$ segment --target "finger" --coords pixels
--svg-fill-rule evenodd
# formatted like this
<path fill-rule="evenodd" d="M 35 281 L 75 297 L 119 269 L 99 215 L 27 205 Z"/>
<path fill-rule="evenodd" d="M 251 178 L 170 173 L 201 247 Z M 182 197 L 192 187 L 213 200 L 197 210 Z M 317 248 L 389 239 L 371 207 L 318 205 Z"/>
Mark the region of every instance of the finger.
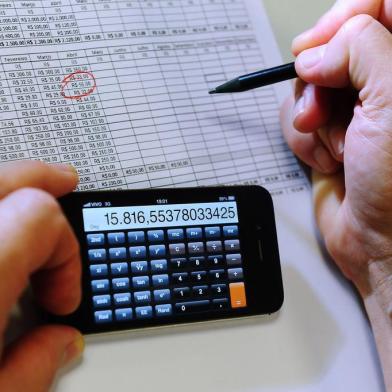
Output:
<path fill-rule="evenodd" d="M 381 0 L 338 0 L 335 4 L 326 14 L 322 16 L 315 26 L 295 38 L 292 45 L 292 51 L 296 56 L 304 50 L 317 46 L 326 44 L 349 19 L 357 15 L 366 14 L 378 19 L 389 29 L 392 27 L 392 6 L 390 2 Z"/>
<path fill-rule="evenodd" d="M 336 125 L 330 125 L 320 128 L 317 132 L 320 139 L 335 161 L 343 163 L 344 159 L 344 155 L 346 131 L 347 128 L 338 124 Z"/>
<path fill-rule="evenodd" d="M 78 176 L 76 171 L 71 165 L 63 164 L 49 165 L 39 161 L 18 161 L 3 163 L 0 166 L 0 198 L 1 198 L 19 188 L 26 187 L 31 187 L 43 189 L 56 197 L 61 196 L 74 190 L 78 182 Z"/>
<path fill-rule="evenodd" d="M 381 24 L 369 16 L 361 15 L 348 20 L 328 44 L 303 51 L 298 57 L 296 63 L 296 68 L 300 77 L 307 82 L 326 87 L 343 88 L 352 84 L 356 90 L 361 91 L 368 85 L 368 89 L 363 91 L 360 97 L 362 101 L 370 96 L 383 97 L 392 85 L 392 81 L 389 77 L 390 71 L 389 63 L 392 53 L 392 36 Z"/>
<path fill-rule="evenodd" d="M 324 145 L 328 150 L 336 161 L 343 163 L 344 157 L 344 152 L 346 140 L 346 134 L 353 117 L 354 108 L 357 97 L 357 93 L 351 89 L 346 89 L 330 90 L 331 110 L 332 115 L 325 126 L 319 128 L 317 132 Z"/>
<path fill-rule="evenodd" d="M 342 172 L 337 173 L 333 175 L 326 175 L 313 171 L 312 175 L 313 195 L 315 210 L 315 214 L 318 226 L 321 234 L 324 238 L 328 237 L 329 233 L 335 229 L 333 228 L 337 225 L 336 220 L 340 208 L 344 199 L 345 194 L 344 183 L 344 176 Z"/>
<path fill-rule="evenodd" d="M 354 271 L 349 270 L 346 260 L 348 248 L 356 246 L 347 240 L 347 233 L 348 229 L 345 223 L 347 220 L 347 206 L 345 202 L 345 180 L 343 170 L 332 175 L 326 175 L 313 171 L 312 173 L 313 195 L 315 215 L 320 232 L 329 253 L 334 260 L 348 279 L 353 280 L 355 275 Z"/>
<path fill-rule="evenodd" d="M 59 368 L 68 364 L 78 358 L 81 354 L 84 347 L 83 338 L 79 332 L 72 328 L 64 326 L 45 326 L 37 329 L 31 332 L 19 340 L 5 351 L 0 372 L 0 390 L 6 392 L 46 392 L 48 391 Z"/>
<path fill-rule="evenodd" d="M 59 314 L 65 314 L 74 311 L 79 303 L 81 294 L 80 281 L 81 269 L 78 243 L 56 200 L 47 193 L 36 189 L 26 188 L 14 192 L 3 199 L 0 205 L 0 241 L 2 248 L 0 255 L 0 274 L 2 281 L 0 288 L 0 328 L 5 327 L 8 313 L 25 288 L 30 275 L 40 270 L 37 276 L 40 287 L 36 286 L 38 297 L 38 301 L 50 311 Z"/>
<path fill-rule="evenodd" d="M 297 131 L 293 126 L 293 116 L 292 114 L 294 102 L 294 98 L 290 97 L 286 101 L 282 107 L 281 114 L 281 122 L 284 136 L 289 146 L 298 157 L 301 160 L 314 169 L 324 173 L 332 173 L 339 169 L 339 165 L 333 158 L 321 141 L 316 133 L 305 134 Z"/>
<path fill-rule="evenodd" d="M 296 101 L 293 114 L 294 127 L 301 132 L 314 132 L 318 129 L 326 124 L 330 116 L 330 94 L 329 89 L 324 88 L 303 82 L 301 79 L 297 79 L 296 84 Z"/>

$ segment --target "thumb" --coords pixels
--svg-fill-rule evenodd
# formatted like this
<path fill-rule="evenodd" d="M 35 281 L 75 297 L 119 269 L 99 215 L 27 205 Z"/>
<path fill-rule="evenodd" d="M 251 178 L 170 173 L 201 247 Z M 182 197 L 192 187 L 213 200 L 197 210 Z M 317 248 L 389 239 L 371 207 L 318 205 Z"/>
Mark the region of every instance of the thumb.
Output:
<path fill-rule="evenodd" d="M 22 338 L 5 350 L 0 370 L 0 391 L 5 392 L 46 392 L 48 391 L 59 368 L 66 365 L 81 355 L 84 347 L 83 338 L 81 334 L 76 330 L 65 326 L 50 325 L 39 327 Z"/>
<path fill-rule="evenodd" d="M 392 54 L 392 36 L 385 27 L 369 15 L 358 15 L 348 20 L 331 40 L 325 45 L 303 51 L 298 57 L 296 63 L 296 68 L 300 78 L 307 82 L 321 86 L 335 88 L 342 88 L 353 85 L 356 90 L 360 91 L 363 95 L 359 97 L 362 102 L 371 95 L 379 97 L 389 93 L 392 82 L 390 67 L 390 61 Z"/>

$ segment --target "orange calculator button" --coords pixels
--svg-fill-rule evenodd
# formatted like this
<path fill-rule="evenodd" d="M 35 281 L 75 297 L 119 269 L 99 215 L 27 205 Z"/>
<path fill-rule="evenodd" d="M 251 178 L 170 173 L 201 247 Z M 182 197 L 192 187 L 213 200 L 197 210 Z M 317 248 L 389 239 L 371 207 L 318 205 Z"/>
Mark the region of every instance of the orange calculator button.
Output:
<path fill-rule="evenodd" d="M 246 307 L 247 305 L 246 301 L 245 286 L 243 282 L 239 282 L 241 283 L 231 283 L 229 286 L 230 289 L 231 305 L 232 308 L 239 308 Z"/>

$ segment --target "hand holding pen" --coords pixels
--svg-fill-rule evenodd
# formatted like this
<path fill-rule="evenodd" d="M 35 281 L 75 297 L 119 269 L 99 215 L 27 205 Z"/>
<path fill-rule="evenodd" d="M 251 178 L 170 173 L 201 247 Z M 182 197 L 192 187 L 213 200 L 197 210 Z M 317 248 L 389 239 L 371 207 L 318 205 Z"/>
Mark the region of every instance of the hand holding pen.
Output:
<path fill-rule="evenodd" d="M 329 253 L 346 277 L 353 282 L 362 297 L 375 336 L 384 373 L 386 389 L 392 392 L 392 285 L 392 209 L 390 198 L 392 191 L 392 100 L 391 96 L 392 82 L 390 66 L 392 55 L 392 37 L 390 30 L 392 23 L 392 2 L 347 0 L 339 0 L 331 10 L 311 29 L 296 39 L 293 46 L 299 79 L 296 84 L 296 95 L 288 98 L 282 109 L 282 128 L 287 142 L 297 156 L 313 168 L 313 193 L 315 204 L 315 213 L 322 238 Z M 245 75 L 216 88 L 212 93 L 244 91 L 291 78 L 289 73 L 284 76 L 282 71 L 265 70 L 258 73 Z M 271 71 L 283 76 L 271 79 L 266 77 Z"/>

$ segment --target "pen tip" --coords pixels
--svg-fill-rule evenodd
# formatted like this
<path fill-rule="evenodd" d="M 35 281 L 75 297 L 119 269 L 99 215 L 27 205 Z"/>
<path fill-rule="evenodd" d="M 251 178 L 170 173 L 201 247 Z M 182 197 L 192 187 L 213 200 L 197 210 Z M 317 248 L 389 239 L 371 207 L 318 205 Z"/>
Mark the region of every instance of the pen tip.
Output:
<path fill-rule="evenodd" d="M 216 89 L 212 89 L 214 90 L 210 90 L 209 93 L 210 94 L 216 94 Z"/>

